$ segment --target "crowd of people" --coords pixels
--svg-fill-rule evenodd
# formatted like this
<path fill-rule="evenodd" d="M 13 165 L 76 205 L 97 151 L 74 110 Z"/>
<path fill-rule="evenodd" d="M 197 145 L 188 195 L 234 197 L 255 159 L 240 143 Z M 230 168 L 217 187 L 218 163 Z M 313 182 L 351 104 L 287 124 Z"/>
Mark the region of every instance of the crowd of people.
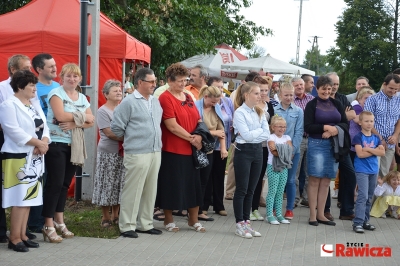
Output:
<path fill-rule="evenodd" d="M 272 96 L 272 76 L 251 72 L 230 97 L 224 94 L 223 80 L 217 77 L 208 77 L 205 67 L 198 65 L 189 70 L 180 63 L 171 64 L 165 71 L 166 83 L 156 89 L 157 79 L 152 68 L 143 68 L 136 71 L 132 84 L 112 79 L 106 81 L 102 90 L 107 102 L 93 115 L 86 97 L 81 93 L 79 85 L 82 76 L 78 65 L 71 63 L 65 64 L 60 71 L 60 84 L 54 81 L 57 75 L 56 61 L 48 54 L 39 54 L 31 60 L 23 55 L 14 55 L 8 62 L 9 79 L 0 83 L 0 107 L 2 178 L 0 221 L 0 242 L 7 243 L 9 248 L 19 252 L 26 252 L 39 246 L 31 232 L 42 232 L 45 242 L 58 243 L 75 236 L 64 223 L 64 210 L 68 189 L 77 167 L 84 164 L 86 157 L 83 129 L 92 127 L 96 121 L 100 137 L 97 149 L 96 172 L 94 177 L 92 202 L 102 208 L 101 227 L 108 228 L 114 224 L 118 226 L 122 236 L 136 239 L 139 233 L 158 235 L 163 232 L 153 226 L 153 219 L 162 220 L 167 233 L 180 231 L 173 216 L 188 216 L 187 227 L 202 234 L 207 230 L 200 221 L 213 221 L 209 210 L 212 205 L 214 213 L 223 216 L 228 214 L 224 206 L 225 175 L 228 168 L 225 199 L 233 201 L 233 209 L 236 222 L 235 234 L 244 238 L 261 237 L 261 233 L 253 229 L 252 222 L 265 220 L 259 210 L 260 206 L 266 207 L 265 221 L 272 225 L 289 224 L 294 217 L 293 209 L 299 205 L 309 206 L 309 224 L 313 226 L 323 225 L 336 226 L 331 211 L 330 181 L 336 178 L 338 183 L 333 196 L 337 196 L 341 220 L 353 220 L 353 231 L 359 233 L 377 228 L 369 222 L 370 216 L 400 218 L 400 174 L 392 169 L 394 158 L 400 163 L 400 148 L 399 144 L 400 124 L 400 78 L 397 70 L 385 77 L 379 92 L 375 93 L 364 76 L 356 80 L 357 93 L 346 96 L 339 93 L 339 77 L 335 72 L 318 77 L 316 85 L 317 96 L 313 97 L 310 93 L 314 86 L 313 76 L 307 75 L 282 80 Z M 10 236 L 6 236 L 5 209 L 11 207 Z M 269 192 L 263 196 L 265 182 Z M 373 206 L 373 194 L 378 198 Z M 284 197 L 287 202 L 282 211 Z"/>

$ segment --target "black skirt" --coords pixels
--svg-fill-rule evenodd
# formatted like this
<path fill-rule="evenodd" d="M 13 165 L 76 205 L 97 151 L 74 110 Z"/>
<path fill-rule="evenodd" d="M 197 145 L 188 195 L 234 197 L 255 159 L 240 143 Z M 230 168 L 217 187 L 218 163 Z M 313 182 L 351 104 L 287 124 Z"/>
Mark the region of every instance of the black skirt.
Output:
<path fill-rule="evenodd" d="M 202 201 L 200 175 L 200 171 L 195 169 L 192 155 L 183 155 L 162 151 L 162 159 L 158 179 L 157 200 L 156 205 L 162 209 L 171 210 L 187 210 L 185 209 L 196 207 L 200 205 Z"/>

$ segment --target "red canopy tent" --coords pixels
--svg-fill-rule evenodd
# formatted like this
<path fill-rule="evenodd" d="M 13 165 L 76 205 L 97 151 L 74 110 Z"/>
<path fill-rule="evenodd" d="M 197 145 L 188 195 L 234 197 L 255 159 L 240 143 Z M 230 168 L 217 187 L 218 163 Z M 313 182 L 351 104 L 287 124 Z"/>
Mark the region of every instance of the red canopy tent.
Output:
<path fill-rule="evenodd" d="M 62 65 L 69 62 L 79 63 L 80 4 L 78 0 L 64 0 L 60 1 L 48 0 L 32 0 L 29 4 L 15 11 L 0 16 L 0 81 L 8 78 L 7 64 L 8 58 L 15 54 L 23 54 L 32 57 L 39 53 L 49 53 L 55 58 L 59 72 Z M 101 86 L 110 78 L 121 80 L 122 74 L 122 65 L 124 60 L 137 60 L 141 62 L 149 64 L 150 60 L 151 51 L 150 47 L 131 36 L 123 30 L 103 14 L 101 12 L 100 17 L 100 37 L 99 80 L 99 107 L 106 101 L 101 93 Z M 90 18 L 89 20 L 89 33 L 91 27 Z M 88 42 L 90 45 L 90 38 Z"/>

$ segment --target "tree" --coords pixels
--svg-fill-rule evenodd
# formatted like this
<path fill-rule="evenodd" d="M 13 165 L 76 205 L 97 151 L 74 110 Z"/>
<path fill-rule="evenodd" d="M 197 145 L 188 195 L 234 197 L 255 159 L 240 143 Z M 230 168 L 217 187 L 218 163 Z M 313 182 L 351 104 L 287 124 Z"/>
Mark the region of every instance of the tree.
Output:
<path fill-rule="evenodd" d="M 13 11 L 25 5 L 31 1 L 32 0 L 2 0 L 2 2 L 0 6 L 0 15 L 5 13 Z"/>
<path fill-rule="evenodd" d="M 152 49 L 151 62 L 152 67 L 159 76 L 163 76 L 161 70 L 171 64 L 180 61 L 197 54 L 215 52 L 214 46 L 222 43 L 226 43 L 237 49 L 251 49 L 259 36 L 265 36 L 273 33 L 270 29 L 259 26 L 252 22 L 247 20 L 239 13 L 242 8 L 250 7 L 252 0 L 151 0 L 100 0 L 101 11 L 127 32 L 141 41 L 149 45 Z M 3 0 L 0 14 L 8 12 L 20 7 L 31 0 Z"/>
<path fill-rule="evenodd" d="M 251 49 L 258 35 L 267 35 L 271 33 L 270 29 L 257 26 L 252 22 L 247 20 L 239 14 L 240 9 L 251 6 L 251 0 L 194 0 L 190 1 L 182 0 L 101 0 L 102 11 L 130 34 L 152 47 L 152 68 L 156 70 L 161 67 L 166 67 L 172 63 L 181 61 L 197 54 L 214 52 L 214 46 L 224 42 L 238 49 L 242 48 Z"/>
<path fill-rule="evenodd" d="M 358 76 L 365 76 L 370 79 L 370 84 L 375 90 L 379 90 L 384 77 L 392 70 L 392 65 L 393 51 L 397 48 L 393 43 L 392 32 L 393 18 L 389 16 L 384 7 L 382 0 L 344 0 L 348 7 L 335 25 L 338 36 L 336 40 L 336 47 L 329 48 L 327 58 L 329 63 L 339 75 L 341 78 L 341 88 L 347 88 L 347 92 L 353 92 L 355 81 Z"/>
<path fill-rule="evenodd" d="M 257 45 L 254 45 L 251 49 L 246 52 L 245 54 L 249 59 L 253 58 L 257 58 L 265 56 L 266 51 L 265 48 L 262 47 Z"/>
<path fill-rule="evenodd" d="M 327 60 L 326 55 L 321 55 L 319 48 L 316 46 L 306 51 L 306 54 L 303 63 L 303 67 L 315 71 L 315 74 L 318 76 L 322 74 L 325 74 L 331 71 L 331 68 L 327 66 Z"/>

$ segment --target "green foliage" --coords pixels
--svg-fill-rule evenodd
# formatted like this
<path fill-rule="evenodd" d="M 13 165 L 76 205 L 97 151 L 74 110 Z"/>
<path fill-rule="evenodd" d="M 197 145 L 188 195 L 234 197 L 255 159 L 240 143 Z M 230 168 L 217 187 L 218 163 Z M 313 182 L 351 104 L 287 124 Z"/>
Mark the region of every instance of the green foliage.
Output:
<path fill-rule="evenodd" d="M 262 57 L 266 55 L 265 53 L 266 53 L 265 49 L 263 47 L 256 45 L 254 45 L 251 49 L 246 52 L 245 54 L 249 59 Z"/>
<path fill-rule="evenodd" d="M 2 0 L 0 6 L 0 15 L 3 14 L 13 11 L 25 5 L 31 1 L 32 0 Z"/>
<path fill-rule="evenodd" d="M 345 0 L 348 6 L 335 26 L 338 34 L 336 41 L 337 48 L 331 48 L 328 52 L 327 59 L 329 63 L 339 75 L 341 79 L 341 92 L 346 88 L 348 92 L 353 92 L 355 81 L 358 76 L 365 76 L 370 79 L 370 84 L 375 90 L 379 89 L 384 77 L 392 70 L 392 60 L 397 47 L 392 42 L 393 19 L 385 10 L 382 0 Z"/>
<path fill-rule="evenodd" d="M 325 55 L 321 55 L 320 51 L 318 47 L 314 47 L 306 51 L 306 54 L 303 63 L 303 67 L 304 67 L 313 71 L 315 71 L 316 75 L 317 76 L 325 74 L 332 71 L 331 67 L 327 66 L 327 56 Z"/>
<path fill-rule="evenodd" d="M 197 54 L 214 52 L 214 46 L 224 42 L 238 49 L 242 48 L 251 49 L 257 36 L 271 34 L 271 30 L 266 28 L 257 26 L 252 22 L 247 20 L 239 14 L 240 9 L 251 6 L 251 1 L 221 0 L 156 0 L 152 1 L 142 0 L 101 0 L 101 8 L 103 12 L 129 33 L 148 45 L 152 48 L 152 56 L 151 61 L 153 69 L 160 74 L 159 67 L 162 66 L 166 67 L 173 63 L 181 61 Z"/>
<path fill-rule="evenodd" d="M 152 49 L 151 66 L 160 75 L 160 67 L 166 67 L 173 63 L 183 60 L 196 54 L 214 52 L 214 46 L 222 43 L 226 43 L 237 49 L 251 49 L 258 36 L 264 36 L 273 33 L 270 29 L 259 26 L 238 14 L 242 8 L 248 7 L 253 3 L 249 0 L 129 0 L 100 0 L 101 11 L 109 17 L 122 28 L 139 40 L 149 45 Z M 20 7 L 29 2 L 29 0 L 2 0 L 6 2 L 0 5 L 0 14 L 8 12 Z"/>

